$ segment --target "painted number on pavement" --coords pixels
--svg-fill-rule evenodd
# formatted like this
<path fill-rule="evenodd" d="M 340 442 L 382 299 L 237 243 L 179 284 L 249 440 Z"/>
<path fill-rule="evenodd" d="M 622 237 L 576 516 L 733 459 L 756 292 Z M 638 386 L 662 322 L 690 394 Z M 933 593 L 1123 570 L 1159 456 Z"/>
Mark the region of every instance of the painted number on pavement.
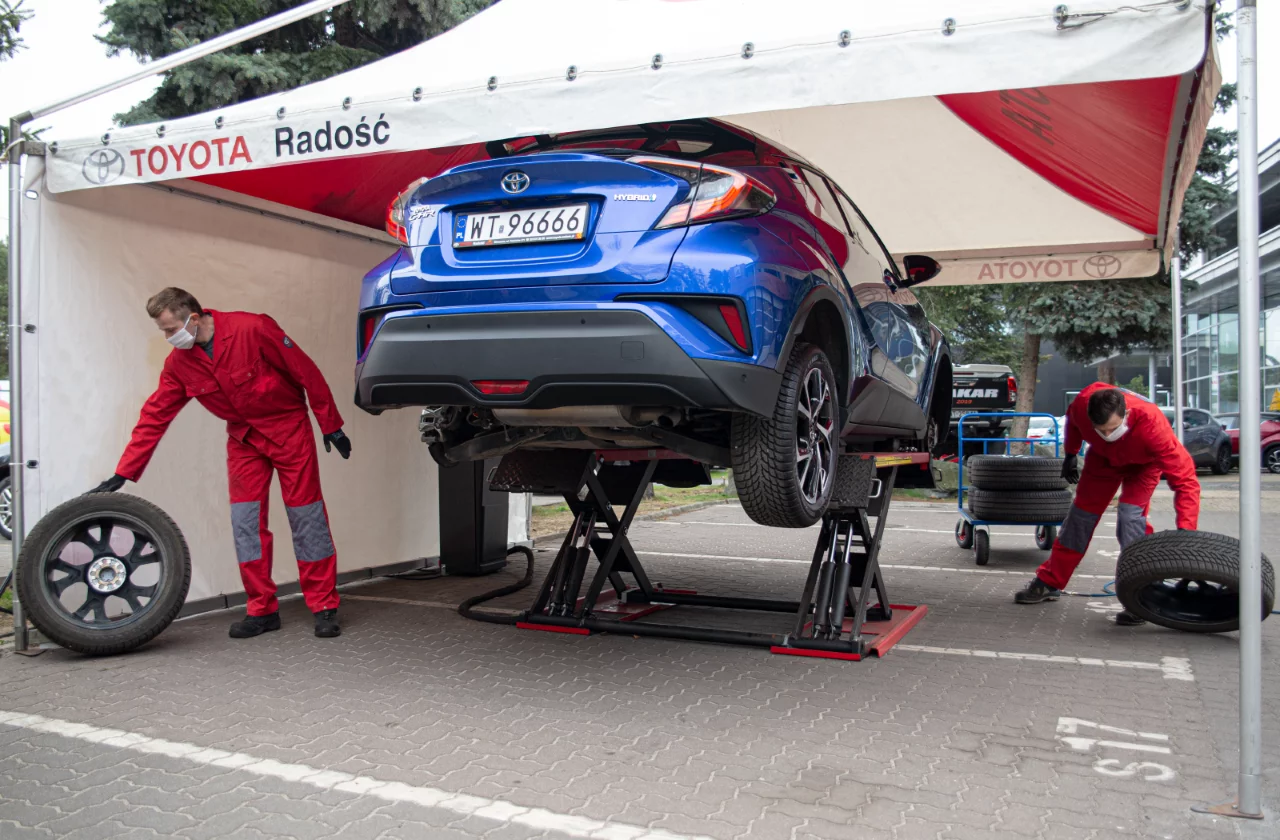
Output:
<path fill-rule="evenodd" d="M 1148 760 L 1126 761 L 1101 755 L 1115 751 L 1164 756 L 1172 755 L 1167 734 L 1140 732 L 1069 717 L 1059 717 L 1057 727 L 1057 740 L 1076 751 L 1100 754 L 1093 767 L 1100 775 L 1116 778 L 1137 778 L 1151 782 L 1167 782 L 1176 778 L 1176 772 L 1167 765 Z M 1118 740 L 1120 736 L 1131 740 Z"/>

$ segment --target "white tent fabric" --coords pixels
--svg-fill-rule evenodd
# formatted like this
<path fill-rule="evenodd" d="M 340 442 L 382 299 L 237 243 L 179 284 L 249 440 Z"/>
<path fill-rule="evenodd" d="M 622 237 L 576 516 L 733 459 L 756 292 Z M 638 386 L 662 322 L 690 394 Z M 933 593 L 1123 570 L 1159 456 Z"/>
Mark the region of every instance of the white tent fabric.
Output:
<path fill-rule="evenodd" d="M 960 4 L 938 0 L 890 4 L 803 0 L 781 6 L 773 0 L 504 0 L 453 30 L 385 60 L 300 89 L 169 123 L 114 130 L 102 138 L 59 139 L 50 158 L 49 185 L 54 192 L 242 172 L 361 156 L 460 146 L 505 138 L 694 117 L 724 117 L 762 132 L 814 161 L 854 194 L 894 253 L 927 253 L 952 262 L 939 282 L 998 282 L 1002 279 L 1072 279 L 1149 275 L 1158 270 L 1180 191 L 1195 160 L 1179 154 L 1187 129 L 1208 122 L 1207 109 L 1186 107 L 1217 89 L 1204 0 L 1072 6 L 1063 21 L 1044 0 L 989 0 Z M 1036 167 L 1072 148 L 1072 129 L 1081 138 L 1141 152 L 1164 170 L 1146 188 L 1161 205 L 1146 224 L 1087 199 Z M 960 119 L 954 102 L 938 99 L 987 92 L 1005 94 L 1004 115 L 1041 140 L 1042 150 L 1009 150 L 1017 144 L 978 117 Z M 1150 79 L 1181 80 L 1168 103 L 1138 90 L 1136 99 L 1108 101 L 1107 84 Z M 1079 86 L 1098 87 L 1084 119 L 1044 90 L 1077 94 Z M 1148 125 L 1129 135 L 1116 128 L 1149 105 L 1160 124 L 1157 137 Z M 1103 255 L 1091 273 L 1083 259 L 1046 263 L 1061 254 Z M 1077 147 L 1066 165 L 1088 166 L 1092 149 Z M 1094 172 L 1103 189 L 1128 172 Z M 330 172 L 297 166 L 299 182 Z M 387 185 L 382 207 L 411 177 Z"/>
<path fill-rule="evenodd" d="M 691 117 L 719 117 L 753 129 L 811 159 L 852 192 L 895 254 L 929 253 L 945 262 L 939 284 L 1148 276 L 1160 268 L 1219 84 L 1204 0 L 1076 6 L 1060 21 L 1046 0 L 887 3 L 799 0 L 504 0 L 464 24 L 414 49 L 317 84 L 207 114 L 80 139 L 50 137 L 46 159 L 30 158 L 22 222 L 22 322 L 39 328 L 22 334 L 24 419 L 27 523 L 109 475 L 143 400 L 156 381 L 164 350 L 140 304 L 164 284 L 185 285 L 209 307 L 270 312 L 316 359 L 338 398 L 357 450 L 349 463 L 322 454 L 323 479 L 343 571 L 392 563 L 437 552 L 435 469 L 416 434 L 414 411 L 366 417 L 343 398 L 353 364 L 359 277 L 394 247 L 380 229 L 387 202 L 412 179 L 485 153 L 485 141 Z M 191 599 L 238 591 L 225 504 L 225 470 L 218 422 L 194 407 L 179 418 L 137 490 L 170 512 L 187 534 L 196 563 Z M 277 579 L 295 579 L 288 539 L 277 541 Z M 523 499 L 513 501 L 513 539 L 524 538 Z M 277 498 L 272 521 L 284 524 Z"/>
<path fill-rule="evenodd" d="M 393 412 L 376 419 L 350 406 L 357 280 L 366 268 L 387 256 L 387 245 L 369 238 L 141 186 L 55 197 L 46 191 L 28 195 L 23 208 L 23 322 L 41 326 L 24 337 L 23 415 L 25 422 L 24 456 L 37 465 L 25 472 L 28 523 L 112 474 L 144 400 L 154 388 L 168 347 L 142 308 L 146 299 L 166 284 L 181 285 L 211 308 L 270 312 L 316 361 L 334 393 L 355 448 L 350 461 L 320 451 L 322 481 L 339 557 L 339 572 L 393 565 L 439 553 L 437 469 L 418 437 L 414 412 Z M 224 424 L 193 402 L 175 420 L 141 481 L 127 490 L 155 502 L 180 525 L 193 555 L 190 602 L 241 592 L 227 505 Z M 280 584 L 298 580 L 278 484 L 272 490 L 271 523 L 276 534 L 274 576 Z M 508 538 L 518 542 L 527 539 L 526 497 L 513 495 Z M 39 157 L 28 162 L 28 185 L 38 191 L 43 177 Z"/>

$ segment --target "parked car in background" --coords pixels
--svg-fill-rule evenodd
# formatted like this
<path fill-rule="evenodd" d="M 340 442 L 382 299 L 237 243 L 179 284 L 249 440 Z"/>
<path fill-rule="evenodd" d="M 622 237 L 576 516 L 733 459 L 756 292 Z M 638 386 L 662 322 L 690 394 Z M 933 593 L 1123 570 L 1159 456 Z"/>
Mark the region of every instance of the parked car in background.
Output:
<path fill-rule="evenodd" d="M 1198 409 L 1186 408 L 1183 412 L 1183 442 L 1197 467 L 1208 467 L 1216 476 L 1228 473 L 1233 465 L 1231 440 L 1227 432 L 1214 416 L 1208 412 Z M 1175 413 L 1173 408 L 1164 408 L 1164 414 L 1172 426 L 1175 421 Z"/>
<path fill-rule="evenodd" d="M 847 449 L 873 451 L 899 445 L 934 452 L 951 417 L 952 373 L 949 346 L 909 288 L 935 277 L 941 266 L 928 256 L 893 257 L 847 193 L 808 162 L 754 134 L 714 120 L 687 120 L 563 134 L 532 136 L 485 144 L 490 159 L 465 164 L 411 184 L 388 208 L 387 229 L 403 246 L 364 277 L 357 324 L 356 405 L 372 413 L 408 406 L 424 407 L 418 430 L 441 466 L 493 457 L 518 449 L 668 450 L 705 465 L 732 466 L 740 500 L 749 516 L 767 526 L 806 527 L 819 519 L 830 503 L 837 455 Z"/>
<path fill-rule="evenodd" d="M 1280 412 L 1265 411 L 1261 413 L 1261 433 L 1262 465 L 1263 469 L 1280 475 Z M 1238 466 L 1239 454 L 1239 413 L 1219 415 L 1217 419 L 1224 428 L 1230 440 L 1234 461 Z"/>
<path fill-rule="evenodd" d="M 10 473 L 10 460 L 11 446 L 9 442 L 0 443 L 0 537 L 8 540 L 12 540 L 12 508 L 13 498 Z"/>
<path fill-rule="evenodd" d="M 1039 443 L 1052 446 L 1056 440 L 1059 445 L 1065 443 L 1065 432 L 1066 418 L 1065 416 L 1056 418 L 1042 417 L 1029 417 L 1027 437 Z"/>

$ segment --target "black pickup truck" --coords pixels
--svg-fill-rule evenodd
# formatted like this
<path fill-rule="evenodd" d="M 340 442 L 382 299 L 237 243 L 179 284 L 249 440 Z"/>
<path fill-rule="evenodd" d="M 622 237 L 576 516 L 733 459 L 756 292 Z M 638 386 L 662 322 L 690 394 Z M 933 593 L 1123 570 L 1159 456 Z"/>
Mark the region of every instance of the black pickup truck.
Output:
<path fill-rule="evenodd" d="M 952 420 L 944 449 L 944 454 L 956 454 L 958 447 L 957 422 L 961 416 L 973 412 L 1011 414 L 1015 411 L 1018 389 L 1017 380 L 1012 370 L 1005 365 L 971 364 L 953 367 Z M 1006 436 L 1013 417 L 972 420 L 965 425 L 966 444 L 968 438 L 1000 438 Z M 987 454 L 1002 454 L 1004 444 L 987 444 Z M 981 444 L 967 446 L 966 456 L 984 452 Z"/>

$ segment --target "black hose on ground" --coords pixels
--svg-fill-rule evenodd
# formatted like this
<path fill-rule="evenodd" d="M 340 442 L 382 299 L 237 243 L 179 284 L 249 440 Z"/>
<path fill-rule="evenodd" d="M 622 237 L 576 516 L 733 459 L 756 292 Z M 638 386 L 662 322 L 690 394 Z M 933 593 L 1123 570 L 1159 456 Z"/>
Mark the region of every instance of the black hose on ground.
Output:
<path fill-rule="evenodd" d="M 534 572 L 534 553 L 529 547 L 517 546 L 508 550 L 508 555 L 519 552 L 525 554 L 527 561 L 527 568 L 524 576 L 518 581 L 466 599 L 457 608 L 458 613 L 465 618 L 490 623 L 506 625 L 515 625 L 519 619 L 519 614 L 499 615 L 474 611 L 474 607 L 482 603 L 522 590 L 532 583 Z"/>

